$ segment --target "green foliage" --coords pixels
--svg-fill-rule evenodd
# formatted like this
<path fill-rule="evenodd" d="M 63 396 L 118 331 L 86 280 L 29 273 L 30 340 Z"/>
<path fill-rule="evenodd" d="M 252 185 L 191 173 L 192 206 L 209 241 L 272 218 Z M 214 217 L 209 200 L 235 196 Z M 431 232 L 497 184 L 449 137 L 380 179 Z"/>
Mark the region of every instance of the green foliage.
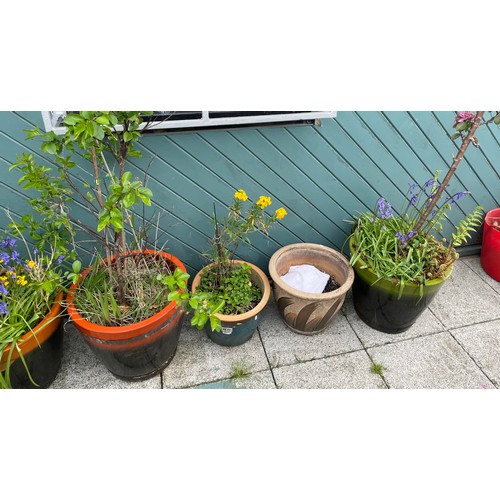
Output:
<path fill-rule="evenodd" d="M 476 207 L 473 213 L 466 216 L 464 220 L 460 221 L 459 225 L 455 227 L 457 231 L 456 233 L 452 234 L 451 243 L 454 246 L 459 246 L 464 244 L 471 236 L 470 231 L 471 231 L 477 228 L 482 224 L 483 218 L 483 211 L 481 207 Z"/>
<path fill-rule="evenodd" d="M 404 211 L 399 215 L 394 213 L 391 206 L 382 197 L 378 200 L 376 208 L 371 212 L 360 215 L 354 223 L 354 229 L 349 238 L 353 250 L 350 261 L 352 266 L 361 258 L 365 263 L 365 267 L 369 268 L 380 278 L 391 280 L 403 287 L 407 283 L 423 286 L 430 280 L 444 277 L 449 268 L 458 257 L 454 247 L 464 243 L 470 235 L 470 230 L 481 224 L 482 207 L 477 207 L 473 213 L 460 223 L 459 230 L 449 243 L 436 238 L 436 233 L 442 230 L 441 222 L 447 218 L 446 212 L 463 196 L 468 192 L 460 192 L 446 198 L 443 204 L 434 211 L 418 232 L 413 229 L 436 193 L 439 185 L 439 171 L 434 176 L 421 186 L 412 185 L 408 191 L 409 201 Z"/>
<path fill-rule="evenodd" d="M 38 192 L 37 196 L 29 201 L 37 217 L 31 213 L 23 215 L 20 221 L 12 220 L 8 227 L 16 236 L 26 232 L 35 243 L 38 251 L 43 252 L 53 250 L 60 255 L 69 254 L 72 259 L 75 255 L 73 239 L 75 232 L 66 206 L 70 198 L 71 191 L 65 183 L 65 168 L 72 168 L 73 164 L 66 160 L 57 169 L 58 175 L 53 174 L 53 169 L 36 163 L 33 154 L 23 153 L 8 170 L 18 169 L 22 174 L 17 183 L 25 190 L 34 189 Z"/>
<path fill-rule="evenodd" d="M 373 363 L 370 369 L 371 373 L 379 375 L 382 375 L 382 373 L 385 368 L 382 364 L 379 364 Z"/>
<path fill-rule="evenodd" d="M 233 379 L 242 379 L 247 377 L 250 375 L 254 365 L 250 365 L 247 361 L 246 357 L 243 358 L 233 363 L 231 367 L 230 378 Z"/>
<path fill-rule="evenodd" d="M 284 218 L 288 214 L 284 208 L 278 208 L 272 216 L 265 213 L 265 209 L 272 204 L 271 198 L 266 196 L 260 196 L 256 203 L 250 203 L 245 191 L 241 189 L 235 192 L 233 202 L 229 208 L 228 216 L 221 221 L 217 217 L 214 206 L 214 236 L 211 242 L 212 246 L 209 255 L 211 261 L 214 265 L 215 273 L 215 287 L 218 288 L 225 278 L 231 271 L 232 263 L 238 247 L 241 242 L 250 243 L 248 236 L 253 233 L 260 232 L 267 235 L 269 229 L 276 221 Z"/>
<path fill-rule="evenodd" d="M 242 264 L 232 265 L 229 273 L 221 277 L 217 275 L 215 266 L 208 267 L 204 272 L 201 278 L 198 288 L 199 292 L 206 292 L 212 294 L 213 300 L 220 301 L 224 301 L 224 306 L 222 310 L 222 314 L 241 314 L 253 308 L 262 299 L 262 292 L 259 287 L 251 281 L 251 267 L 244 263 Z"/>
<path fill-rule="evenodd" d="M 169 289 L 168 299 L 171 301 L 175 300 L 178 307 L 184 307 L 188 312 L 193 313 L 190 324 L 198 329 L 202 329 L 209 320 L 210 322 L 211 330 L 221 331 L 221 323 L 219 318 L 215 316 L 221 310 L 224 305 L 224 300 L 218 299 L 209 293 L 197 291 L 195 293 L 187 291 L 187 283 L 189 278 L 189 274 L 183 272 L 179 269 L 175 269 L 174 274 L 158 274 L 156 278 L 159 281 Z"/>
<path fill-rule="evenodd" d="M 157 276 L 170 290 L 169 298 L 177 301 L 178 306 L 183 305 L 192 315 L 191 324 L 201 330 L 209 320 L 212 330 L 221 331 L 221 320 L 215 315 L 219 312 L 226 315 L 243 313 L 253 308 L 262 298 L 262 292 L 251 280 L 251 268 L 247 264 L 233 265 L 234 255 L 241 241 L 249 243 L 248 235 L 261 230 L 265 235 L 272 224 L 286 216 L 286 209 L 278 208 L 272 216 L 265 214 L 265 210 L 272 202 L 269 197 L 261 196 L 257 202 L 244 208 L 244 204 L 248 199 L 247 193 L 240 189 L 234 195 L 235 199 L 230 207 L 228 217 L 221 222 L 214 213 L 214 237 L 212 241 L 212 250 L 210 254 L 212 263 L 204 272 L 195 293 L 187 290 L 188 274 L 175 271 L 171 276 Z"/>

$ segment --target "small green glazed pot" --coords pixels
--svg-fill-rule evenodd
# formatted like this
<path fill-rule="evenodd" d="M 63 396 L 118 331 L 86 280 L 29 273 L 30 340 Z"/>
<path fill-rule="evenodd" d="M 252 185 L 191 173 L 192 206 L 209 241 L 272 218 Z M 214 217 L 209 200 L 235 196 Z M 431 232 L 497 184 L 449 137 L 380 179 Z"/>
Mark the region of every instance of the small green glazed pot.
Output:
<path fill-rule="evenodd" d="M 452 274 L 452 267 L 449 268 L 444 278 L 431 280 L 424 286 L 422 295 L 418 285 L 406 284 L 403 288 L 386 279 L 379 279 L 361 258 L 354 264 L 355 279 L 352 289 L 354 306 L 358 315 L 368 326 L 382 332 L 393 334 L 401 333 L 409 329 L 432 301 L 445 281 Z M 351 239 L 350 244 L 351 256 L 354 250 Z"/>

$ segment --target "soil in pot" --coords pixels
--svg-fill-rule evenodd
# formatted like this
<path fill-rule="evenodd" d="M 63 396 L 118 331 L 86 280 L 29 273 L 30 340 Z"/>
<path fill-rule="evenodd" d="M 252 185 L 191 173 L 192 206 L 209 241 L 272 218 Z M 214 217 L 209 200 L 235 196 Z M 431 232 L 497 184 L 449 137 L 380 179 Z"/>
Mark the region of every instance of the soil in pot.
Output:
<path fill-rule="evenodd" d="M 330 277 L 322 293 L 328 293 L 336 290 L 341 287 L 340 286 L 332 275 Z"/>

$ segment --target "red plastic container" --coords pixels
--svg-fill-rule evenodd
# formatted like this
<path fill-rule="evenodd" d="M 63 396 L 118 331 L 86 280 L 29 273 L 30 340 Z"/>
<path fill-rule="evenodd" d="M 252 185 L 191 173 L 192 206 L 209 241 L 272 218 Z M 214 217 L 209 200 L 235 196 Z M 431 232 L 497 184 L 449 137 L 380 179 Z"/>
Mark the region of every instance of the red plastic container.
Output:
<path fill-rule="evenodd" d="M 482 267 L 486 273 L 494 279 L 500 282 L 500 208 L 497 208 L 490 211 L 486 214 L 484 226 L 480 262 Z"/>

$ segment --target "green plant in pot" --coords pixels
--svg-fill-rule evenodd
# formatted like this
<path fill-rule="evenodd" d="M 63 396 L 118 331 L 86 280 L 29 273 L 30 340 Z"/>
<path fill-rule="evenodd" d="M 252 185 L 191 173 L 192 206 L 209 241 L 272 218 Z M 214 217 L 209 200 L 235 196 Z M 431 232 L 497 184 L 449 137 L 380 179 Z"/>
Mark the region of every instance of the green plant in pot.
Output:
<path fill-rule="evenodd" d="M 164 278 L 171 289 L 170 297 L 183 304 L 192 314 L 191 324 L 199 329 L 204 328 L 209 338 L 219 345 L 228 346 L 240 345 L 251 339 L 260 319 L 260 314 L 270 298 L 270 286 L 266 274 L 254 264 L 234 259 L 240 242 L 249 242 L 248 236 L 255 232 L 267 233 L 272 224 L 288 215 L 284 208 L 277 209 L 273 215 L 266 214 L 265 210 L 272 202 L 270 197 L 262 196 L 254 203 L 250 202 L 245 191 L 241 189 L 234 194 L 234 200 L 229 209 L 228 216 L 221 221 L 214 212 L 214 235 L 209 257 L 212 262 L 199 271 L 193 280 L 191 292 L 181 290 L 188 275 L 180 276 L 181 282 L 176 284 L 174 278 Z"/>
<path fill-rule="evenodd" d="M 63 348 L 62 316 L 64 309 L 62 303 L 64 292 L 64 273 L 62 266 L 65 254 L 58 255 L 53 249 L 50 253 L 43 253 L 30 246 L 19 232 L 17 239 L 7 234 L 0 242 L 0 388 L 47 388 L 55 379 L 61 363 Z M 19 238 L 25 243 L 25 252 L 19 248 Z"/>
<path fill-rule="evenodd" d="M 98 241 L 104 251 L 96 254 L 91 265 L 80 274 L 81 264 L 77 260 L 73 265 L 73 276 L 75 280 L 67 296 L 69 317 L 93 351 L 115 376 L 130 380 L 151 377 L 167 366 L 175 354 L 182 323 L 183 311 L 166 296 L 164 286 L 155 278 L 159 273 L 172 274 L 176 269 L 186 272 L 183 263 L 174 256 L 149 246 L 146 228 L 138 224 L 136 211 L 142 206 L 151 204 L 152 193 L 128 168 L 130 158 L 141 156 L 137 143 L 148 124 L 144 120 L 147 112 L 100 112 L 87 111 L 68 114 L 63 121 L 67 131 L 60 137 L 52 132 L 43 133 L 38 128 L 30 131 L 28 137 L 42 137 L 42 151 L 54 155 L 58 170 L 57 181 L 71 191 L 71 196 L 84 204 L 97 221 L 95 229 L 72 216 L 70 203 L 53 203 L 73 227 L 84 231 Z M 26 155 L 20 161 L 20 167 L 30 171 L 33 178 L 43 168 Z M 75 154 L 81 154 L 86 161 L 73 161 Z"/>
<path fill-rule="evenodd" d="M 374 211 L 360 215 L 353 224 L 353 230 L 348 240 L 351 254 L 350 262 L 354 269 L 356 276 L 353 287 L 353 301 L 357 313 L 364 322 L 373 328 L 386 333 L 400 333 L 410 328 L 430 303 L 445 281 L 451 275 L 454 262 L 459 258 L 455 248 L 464 244 L 471 234 L 482 222 L 482 208 L 478 207 L 455 227 L 455 231 L 448 242 L 436 236 L 442 229 L 442 221 L 446 218 L 446 214 L 466 192 L 459 192 L 440 201 L 443 194 L 470 143 L 479 146 L 474 134 L 480 125 L 500 121 L 500 115 L 496 114 L 489 120 L 483 120 L 484 112 L 463 112 L 457 114 L 454 125 L 456 132 L 451 139 L 461 138 L 462 142 L 458 152 L 442 181 L 439 180 L 439 172 L 420 186 L 411 184 L 408 192 L 409 200 L 405 208 L 399 214 L 395 213 L 390 203 L 381 196 Z"/>

